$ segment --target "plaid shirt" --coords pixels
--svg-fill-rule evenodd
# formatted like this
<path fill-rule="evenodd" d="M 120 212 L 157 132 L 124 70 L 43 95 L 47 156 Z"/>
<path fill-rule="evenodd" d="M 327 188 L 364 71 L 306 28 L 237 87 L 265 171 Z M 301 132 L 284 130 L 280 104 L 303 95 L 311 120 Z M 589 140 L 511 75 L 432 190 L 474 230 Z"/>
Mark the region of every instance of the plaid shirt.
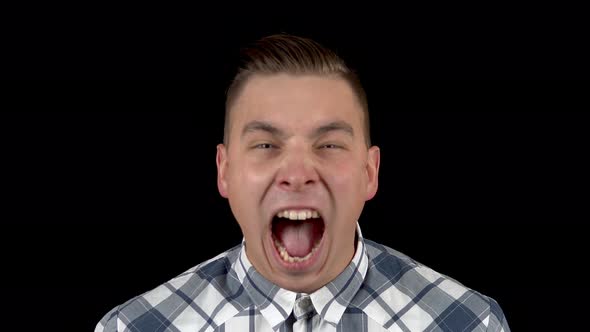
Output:
<path fill-rule="evenodd" d="M 115 308 L 106 314 L 96 327 L 95 332 L 214 331 L 409 331 L 510 331 L 503 313 L 497 302 L 490 298 L 467 288 L 450 278 L 440 274 L 397 251 L 363 238 L 359 226 L 357 250 L 350 264 L 338 277 L 312 294 L 297 293 L 278 287 L 260 275 L 251 264 L 246 255 L 243 243 L 191 269 L 166 283 Z"/>

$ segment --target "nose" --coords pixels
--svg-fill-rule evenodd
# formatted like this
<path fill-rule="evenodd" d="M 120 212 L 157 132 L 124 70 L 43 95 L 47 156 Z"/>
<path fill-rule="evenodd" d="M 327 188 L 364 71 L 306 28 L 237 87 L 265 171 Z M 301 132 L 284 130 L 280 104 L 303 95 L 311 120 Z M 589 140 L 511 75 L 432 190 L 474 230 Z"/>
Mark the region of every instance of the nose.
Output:
<path fill-rule="evenodd" d="M 285 155 L 277 173 L 276 182 L 281 189 L 288 191 L 298 192 L 306 190 L 309 187 L 311 187 L 319 181 L 319 176 L 313 160 L 309 154 L 303 151 L 292 151 Z"/>

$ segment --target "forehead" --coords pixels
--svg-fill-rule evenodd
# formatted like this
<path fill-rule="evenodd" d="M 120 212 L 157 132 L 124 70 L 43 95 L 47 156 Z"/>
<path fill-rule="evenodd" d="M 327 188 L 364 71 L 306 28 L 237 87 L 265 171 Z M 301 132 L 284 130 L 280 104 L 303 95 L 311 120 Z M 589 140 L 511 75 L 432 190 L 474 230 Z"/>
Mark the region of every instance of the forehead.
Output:
<path fill-rule="evenodd" d="M 231 131 L 239 130 L 245 123 L 255 120 L 269 121 L 294 128 L 309 125 L 314 125 L 329 121 L 345 121 L 360 131 L 362 119 L 362 109 L 349 83 L 340 77 L 332 76 L 275 74 L 271 75 L 255 75 L 246 82 L 231 111 Z"/>

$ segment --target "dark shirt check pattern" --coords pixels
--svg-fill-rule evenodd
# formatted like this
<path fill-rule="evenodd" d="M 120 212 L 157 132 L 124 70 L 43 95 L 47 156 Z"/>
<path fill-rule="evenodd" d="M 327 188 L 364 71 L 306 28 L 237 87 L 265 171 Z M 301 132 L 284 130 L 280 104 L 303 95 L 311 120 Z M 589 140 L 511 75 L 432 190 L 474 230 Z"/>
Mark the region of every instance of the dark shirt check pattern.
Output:
<path fill-rule="evenodd" d="M 245 244 L 233 248 L 191 269 L 166 283 L 115 308 L 105 315 L 96 327 L 95 332 L 134 332 L 243 331 L 358 331 L 362 332 L 385 331 L 510 331 L 503 312 L 496 301 L 464 286 L 456 281 L 433 270 L 392 249 L 363 238 L 357 227 L 358 240 L 356 253 L 348 267 L 333 281 L 311 294 L 297 293 L 278 287 L 260 275 L 252 266 L 245 253 Z"/>

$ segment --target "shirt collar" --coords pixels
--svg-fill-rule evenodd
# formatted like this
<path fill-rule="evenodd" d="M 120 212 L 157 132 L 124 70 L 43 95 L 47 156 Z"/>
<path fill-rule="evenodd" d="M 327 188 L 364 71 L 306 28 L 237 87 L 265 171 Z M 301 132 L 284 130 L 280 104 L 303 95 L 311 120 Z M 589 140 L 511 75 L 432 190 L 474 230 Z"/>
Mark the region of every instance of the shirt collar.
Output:
<path fill-rule="evenodd" d="M 347 267 L 333 280 L 321 288 L 309 295 L 314 308 L 321 318 L 332 325 L 337 325 L 344 312 L 363 283 L 368 267 L 368 258 L 360 227 L 357 222 L 357 243 L 355 255 Z M 241 283 L 256 307 L 276 331 L 292 313 L 297 300 L 307 294 L 301 294 L 281 288 L 268 280 L 256 271 L 247 257 L 245 247 L 245 241 L 242 241 L 242 245 L 238 259 L 233 263 L 232 267 Z"/>

